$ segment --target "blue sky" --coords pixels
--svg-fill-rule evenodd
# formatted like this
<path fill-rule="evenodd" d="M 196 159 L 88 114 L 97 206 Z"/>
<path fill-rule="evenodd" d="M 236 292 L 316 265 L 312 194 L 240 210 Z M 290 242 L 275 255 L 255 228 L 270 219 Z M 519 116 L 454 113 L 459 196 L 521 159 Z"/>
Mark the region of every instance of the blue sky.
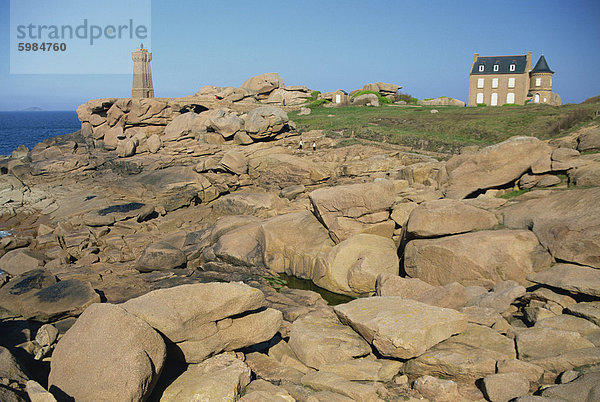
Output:
<path fill-rule="evenodd" d="M 354 1 L 273 1 L 231 1 L 153 0 L 152 5 L 152 69 L 156 97 L 175 97 L 193 94 L 205 85 L 238 86 L 249 77 L 266 72 L 278 72 L 289 85 L 305 85 L 312 89 L 331 91 L 339 88 L 350 91 L 370 82 L 381 81 L 403 85 L 403 91 L 419 98 L 449 96 L 466 100 L 468 89 L 468 76 L 474 52 L 484 55 L 506 55 L 533 52 L 534 64 L 543 51 L 550 66 L 555 72 L 553 86 L 565 102 L 577 103 L 600 93 L 600 1 L 506 0 Z M 11 75 L 9 59 L 9 0 L 0 0 L 0 110 L 15 110 L 36 106 L 49 110 L 72 110 L 89 99 L 107 97 L 129 97 L 131 93 L 131 78 L 130 74 L 76 75 Z M 115 52 L 105 56 L 131 67 L 130 53 Z"/>

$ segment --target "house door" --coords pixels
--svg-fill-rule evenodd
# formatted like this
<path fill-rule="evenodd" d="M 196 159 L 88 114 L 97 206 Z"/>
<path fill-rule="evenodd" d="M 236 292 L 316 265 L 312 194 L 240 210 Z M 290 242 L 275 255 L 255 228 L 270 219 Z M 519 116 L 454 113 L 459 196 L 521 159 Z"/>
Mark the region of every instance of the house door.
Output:
<path fill-rule="evenodd" d="M 492 93 L 491 96 L 491 106 L 497 106 L 498 102 L 498 94 L 496 93 Z"/>
<path fill-rule="evenodd" d="M 540 95 L 538 94 L 535 95 L 535 99 L 534 101 L 535 103 L 539 103 L 540 101 Z"/>

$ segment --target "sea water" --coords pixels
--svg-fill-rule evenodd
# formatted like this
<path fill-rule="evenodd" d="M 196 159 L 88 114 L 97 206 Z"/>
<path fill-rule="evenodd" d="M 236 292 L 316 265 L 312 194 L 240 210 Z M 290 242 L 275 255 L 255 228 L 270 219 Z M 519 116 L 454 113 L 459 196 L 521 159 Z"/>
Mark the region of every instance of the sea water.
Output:
<path fill-rule="evenodd" d="M 38 143 L 48 138 L 78 131 L 81 126 L 75 111 L 21 111 L 19 112 L 0 112 L 0 155 L 10 155 L 15 148 L 22 144 L 26 146 L 30 149 Z"/>

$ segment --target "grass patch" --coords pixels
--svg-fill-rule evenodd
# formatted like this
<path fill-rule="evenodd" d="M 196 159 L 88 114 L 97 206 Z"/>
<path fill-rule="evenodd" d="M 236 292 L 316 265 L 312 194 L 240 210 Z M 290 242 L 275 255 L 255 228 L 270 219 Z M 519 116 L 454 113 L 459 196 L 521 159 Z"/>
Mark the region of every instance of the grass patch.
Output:
<path fill-rule="evenodd" d="M 334 148 L 340 148 L 354 145 L 361 144 L 361 141 L 355 138 L 347 138 L 349 139 L 344 139 L 335 144 Z"/>
<path fill-rule="evenodd" d="M 513 136 L 534 136 L 543 140 L 561 137 L 591 122 L 595 115 L 597 104 L 571 104 L 558 107 L 543 105 L 516 105 L 512 107 L 492 107 L 422 106 L 418 107 L 403 106 L 371 108 L 350 106 L 335 108 L 335 117 L 327 117 L 332 112 L 325 108 L 315 108 L 309 116 L 292 116 L 300 131 L 307 131 L 315 129 L 324 131 L 327 136 L 342 132 L 341 137 L 371 140 L 412 147 L 414 149 L 450 153 L 457 153 L 463 146 L 474 145 L 485 146 L 503 141 Z M 434 114 L 429 113 L 434 108 L 439 112 Z M 334 135 L 339 138 L 339 134 Z"/>
<path fill-rule="evenodd" d="M 514 190 L 510 192 L 499 196 L 499 198 L 508 199 L 514 198 L 524 194 L 530 191 L 529 189 L 522 189 L 518 190 Z"/>

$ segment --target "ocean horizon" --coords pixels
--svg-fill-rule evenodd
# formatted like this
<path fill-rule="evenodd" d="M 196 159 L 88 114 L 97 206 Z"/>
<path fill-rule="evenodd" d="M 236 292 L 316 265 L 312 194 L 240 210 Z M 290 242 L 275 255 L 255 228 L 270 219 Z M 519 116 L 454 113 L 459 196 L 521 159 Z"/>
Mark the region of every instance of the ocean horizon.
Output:
<path fill-rule="evenodd" d="M 59 135 L 67 134 L 75 132 L 79 130 L 81 126 L 80 122 L 75 111 L 0 111 L 0 155 L 11 155 L 12 151 L 20 145 L 24 145 L 31 149 L 38 143 L 46 139 Z"/>

